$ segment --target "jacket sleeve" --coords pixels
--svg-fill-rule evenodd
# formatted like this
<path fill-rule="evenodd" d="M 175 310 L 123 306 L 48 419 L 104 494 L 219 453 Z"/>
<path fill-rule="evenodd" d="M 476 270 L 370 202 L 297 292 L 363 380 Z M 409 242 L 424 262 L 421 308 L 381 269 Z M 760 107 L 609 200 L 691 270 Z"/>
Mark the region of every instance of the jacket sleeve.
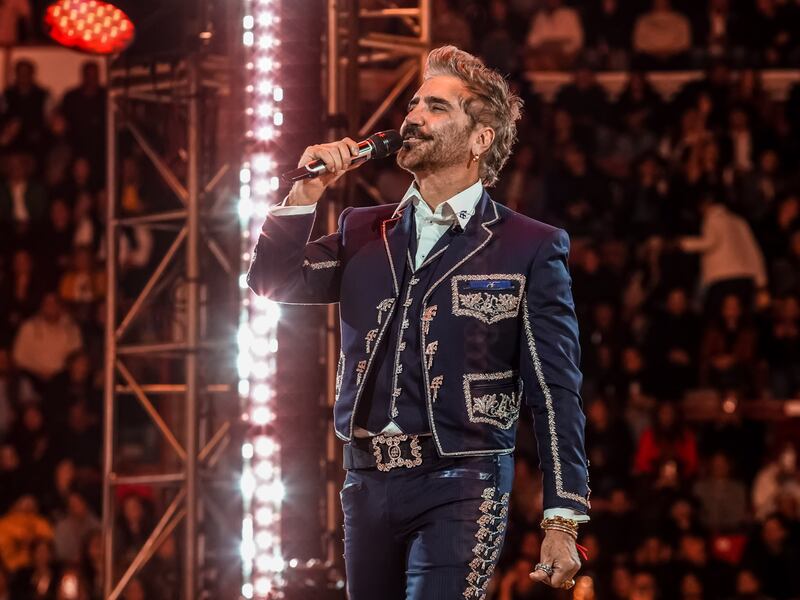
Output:
<path fill-rule="evenodd" d="M 276 302 L 294 304 L 324 304 L 338 302 L 342 264 L 344 221 L 352 208 L 348 207 L 340 214 L 337 232 L 309 241 L 315 219 L 315 213 L 299 214 L 268 214 L 256 245 L 247 278 L 248 285 L 257 294 L 268 298 Z"/>
<path fill-rule="evenodd" d="M 565 230 L 554 230 L 542 243 L 531 266 L 523 306 L 523 334 L 521 338 L 520 369 L 526 401 L 532 410 L 543 479 L 544 509 L 559 507 L 570 508 L 585 515 L 589 508 L 588 465 L 584 445 L 585 417 L 580 396 L 582 376 L 579 369 L 580 355 L 578 327 L 571 290 L 571 280 L 567 266 L 569 240 Z"/>

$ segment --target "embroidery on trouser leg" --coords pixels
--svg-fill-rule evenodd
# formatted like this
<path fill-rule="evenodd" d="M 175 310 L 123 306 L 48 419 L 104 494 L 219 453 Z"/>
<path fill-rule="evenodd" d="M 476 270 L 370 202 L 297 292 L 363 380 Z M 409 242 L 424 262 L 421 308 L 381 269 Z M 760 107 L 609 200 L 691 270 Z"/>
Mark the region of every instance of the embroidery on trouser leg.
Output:
<path fill-rule="evenodd" d="M 463 597 L 470 600 L 480 600 L 485 598 L 486 589 L 494 571 L 501 549 L 506 526 L 508 513 L 509 493 L 503 494 L 500 499 L 496 500 L 496 487 L 485 488 L 482 494 L 483 501 L 479 508 L 480 515 L 477 521 L 479 528 L 475 534 L 476 544 L 473 548 L 474 557 L 469 564 L 470 570 L 466 578 L 466 587 L 463 593 Z"/>

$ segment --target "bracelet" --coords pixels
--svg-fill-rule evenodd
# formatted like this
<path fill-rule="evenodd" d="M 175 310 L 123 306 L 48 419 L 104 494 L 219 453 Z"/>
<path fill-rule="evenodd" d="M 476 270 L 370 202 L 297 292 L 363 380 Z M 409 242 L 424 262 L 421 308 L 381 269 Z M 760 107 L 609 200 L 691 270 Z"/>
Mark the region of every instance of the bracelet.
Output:
<path fill-rule="evenodd" d="M 546 518 L 541 521 L 540 526 L 543 530 L 547 530 L 551 529 L 567 533 L 577 540 L 578 532 L 578 523 L 574 520 L 559 516 Z"/>
<path fill-rule="evenodd" d="M 563 528 L 558 526 L 549 526 L 543 529 L 546 531 L 559 531 L 567 534 L 575 540 L 577 540 L 577 533 L 574 531 L 567 528 Z"/>

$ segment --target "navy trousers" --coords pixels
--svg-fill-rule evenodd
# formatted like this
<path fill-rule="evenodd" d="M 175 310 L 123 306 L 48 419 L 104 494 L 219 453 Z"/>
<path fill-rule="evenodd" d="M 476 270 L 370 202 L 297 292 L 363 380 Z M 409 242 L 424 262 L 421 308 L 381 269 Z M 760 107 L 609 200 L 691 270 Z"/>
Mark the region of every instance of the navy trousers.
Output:
<path fill-rule="evenodd" d="M 344 544 L 349 600 L 444 600 L 483 599 L 502 547 L 508 518 L 508 506 L 514 471 L 513 455 L 507 454 L 498 456 L 455 458 L 426 458 L 423 464 L 412 469 L 397 468 L 384 473 L 375 469 L 348 470 L 341 495 L 344 518 Z"/>

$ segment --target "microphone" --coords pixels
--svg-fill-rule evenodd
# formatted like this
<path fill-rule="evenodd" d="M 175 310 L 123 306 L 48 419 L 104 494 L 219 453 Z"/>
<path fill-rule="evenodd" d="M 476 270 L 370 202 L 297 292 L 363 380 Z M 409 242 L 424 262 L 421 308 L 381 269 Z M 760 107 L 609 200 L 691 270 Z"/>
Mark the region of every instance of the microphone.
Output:
<path fill-rule="evenodd" d="M 351 164 L 355 164 L 376 158 L 383 158 L 398 152 L 403 145 L 403 139 L 400 133 L 394 129 L 373 134 L 366 139 L 358 143 L 358 153 L 353 159 Z M 281 176 L 284 181 L 291 182 L 315 178 L 324 173 L 326 169 L 324 162 L 318 159 L 308 164 L 284 173 Z"/>

